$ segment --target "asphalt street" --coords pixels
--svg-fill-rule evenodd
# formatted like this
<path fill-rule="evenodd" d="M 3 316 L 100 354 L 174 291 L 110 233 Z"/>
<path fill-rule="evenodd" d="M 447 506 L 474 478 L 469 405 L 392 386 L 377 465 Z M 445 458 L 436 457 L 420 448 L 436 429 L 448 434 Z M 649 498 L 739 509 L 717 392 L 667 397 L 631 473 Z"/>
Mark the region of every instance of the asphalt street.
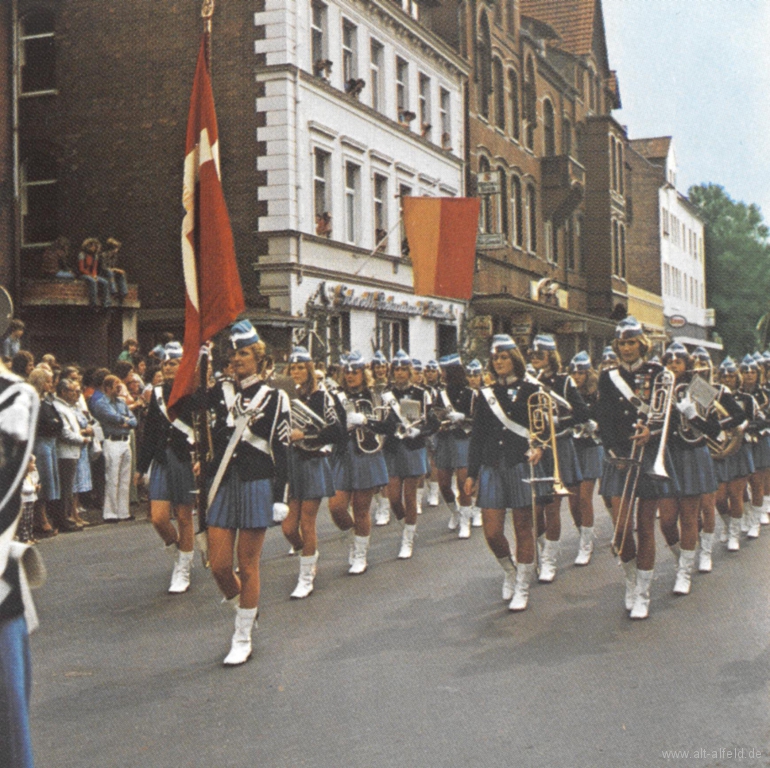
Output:
<path fill-rule="evenodd" d="M 554 584 L 534 586 L 527 611 L 513 615 L 501 599 L 502 572 L 476 528 L 470 541 L 460 541 L 446 529 L 446 508 L 430 509 L 420 518 L 414 558 L 397 561 L 399 534 L 395 524 L 373 530 L 368 572 L 361 576 L 347 576 L 347 543 L 331 524 L 325 505 L 320 515 L 320 561 L 315 593 L 306 600 L 289 600 L 299 566 L 277 528 L 268 532 L 262 568 L 263 587 L 254 658 L 240 668 L 222 668 L 232 631 L 233 609 L 221 604 L 213 579 L 196 561 L 191 592 L 181 596 L 166 595 L 172 560 L 147 522 L 139 520 L 57 537 L 39 544 L 49 570 L 49 581 L 36 595 L 42 626 L 32 637 L 33 673 L 32 727 L 37 766 L 47 767 L 324 766 L 343 768 L 501 766 L 590 768 L 673 765 L 770 766 L 770 528 L 734 556 L 717 544 L 713 573 L 696 576 L 690 597 L 673 597 L 674 560 L 660 539 L 650 619 L 631 623 L 622 605 L 623 576 L 608 550 L 612 526 L 597 502 L 597 550 L 590 567 L 573 567 L 578 540 L 565 506 L 559 570 Z M 667 750 L 689 750 L 689 756 L 665 757 Z"/>

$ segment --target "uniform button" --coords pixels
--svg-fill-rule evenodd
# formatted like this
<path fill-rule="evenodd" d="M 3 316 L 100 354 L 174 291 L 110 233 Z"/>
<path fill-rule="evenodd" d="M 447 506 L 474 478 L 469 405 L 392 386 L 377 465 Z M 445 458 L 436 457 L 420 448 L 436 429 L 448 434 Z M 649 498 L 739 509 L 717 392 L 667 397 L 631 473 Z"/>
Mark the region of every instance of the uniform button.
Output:
<path fill-rule="evenodd" d="M 504 443 L 503 440 L 499 441 L 500 446 L 501 445 L 505 444 Z"/>

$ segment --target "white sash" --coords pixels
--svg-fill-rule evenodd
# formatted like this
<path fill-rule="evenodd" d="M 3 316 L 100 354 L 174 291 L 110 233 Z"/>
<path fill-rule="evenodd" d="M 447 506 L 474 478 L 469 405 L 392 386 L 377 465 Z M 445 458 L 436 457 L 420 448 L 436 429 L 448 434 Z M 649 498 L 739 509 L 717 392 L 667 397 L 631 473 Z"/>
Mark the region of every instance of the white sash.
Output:
<path fill-rule="evenodd" d="M 609 377 L 616 388 L 623 396 L 636 410 L 641 415 L 646 415 L 649 411 L 649 406 L 636 395 L 628 384 L 623 378 L 617 368 L 609 371 Z"/>
<path fill-rule="evenodd" d="M 528 429 L 509 418 L 505 413 L 490 387 L 485 387 L 480 390 L 492 412 L 503 425 L 507 429 L 517 435 L 529 441 L 530 437 L 530 433 Z"/>
<path fill-rule="evenodd" d="M 177 418 L 172 421 L 168 414 L 166 405 L 163 396 L 163 390 L 162 386 L 157 386 L 154 391 L 155 391 L 156 400 L 162 413 L 172 426 L 184 434 L 188 442 L 192 445 L 195 443 L 195 435 L 192 427 Z"/>

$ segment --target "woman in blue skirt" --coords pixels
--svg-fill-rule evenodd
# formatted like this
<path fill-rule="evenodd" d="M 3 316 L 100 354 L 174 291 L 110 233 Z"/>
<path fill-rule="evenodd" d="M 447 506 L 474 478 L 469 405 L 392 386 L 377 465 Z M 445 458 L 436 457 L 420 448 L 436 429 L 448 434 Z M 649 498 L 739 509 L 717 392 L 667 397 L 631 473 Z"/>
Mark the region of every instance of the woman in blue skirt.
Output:
<path fill-rule="evenodd" d="M 353 530 L 354 535 L 349 558 L 349 574 L 357 575 L 366 572 L 371 530 L 370 509 L 375 492 L 388 484 L 388 472 L 382 452 L 383 436 L 396 430 L 395 415 L 388 413 L 383 420 L 384 411 L 373 411 L 375 398 L 365 360 L 359 352 L 352 352 L 343 362 L 343 384 L 336 396 L 346 423 L 346 438 L 335 453 L 333 460 L 333 475 L 336 492 L 329 502 L 330 513 L 335 524 L 343 531 Z M 352 505 L 352 517 L 348 510 Z"/>
<path fill-rule="evenodd" d="M 569 373 L 586 405 L 588 420 L 582 425 L 576 427 L 574 434 L 574 446 L 580 469 L 581 481 L 576 491 L 568 497 L 570 511 L 574 522 L 580 534 L 579 550 L 574 565 L 583 566 L 590 562 L 594 545 L 594 518 L 593 497 L 596 481 L 602 477 L 604 461 L 604 452 L 598 432 L 598 425 L 594 418 L 598 399 L 598 374 L 592 367 L 588 352 L 582 351 L 573 357 L 569 369 Z"/>
<path fill-rule="evenodd" d="M 435 464 L 437 469 L 439 486 L 443 497 L 450 511 L 449 530 L 456 530 L 459 526 L 458 539 L 470 538 L 473 515 L 473 499 L 465 493 L 465 481 L 467 477 L 468 453 L 472 420 L 477 393 L 468 386 L 464 369 L 459 355 L 455 353 L 441 358 L 439 362 L 444 374 L 446 385 L 435 392 L 433 409 L 439 412 L 441 425 L 436 435 Z M 459 500 L 455 496 L 452 486 L 453 474 L 456 478 Z"/>
<path fill-rule="evenodd" d="M 741 521 L 744 513 L 744 495 L 747 489 L 748 479 L 754 472 L 754 460 L 750 443 L 745 438 L 737 450 L 724 458 L 713 460 L 718 483 L 716 506 L 725 526 L 727 534 L 727 551 L 738 551 L 740 547 Z M 745 433 L 755 416 L 756 404 L 751 395 L 738 391 L 743 380 L 737 366 L 731 358 L 727 357 L 720 365 L 718 372 L 718 382 L 720 386 L 718 401 L 729 417 L 723 421 L 723 429 L 738 429 Z"/>
<path fill-rule="evenodd" d="M 744 521 L 748 538 L 757 538 L 760 533 L 760 524 L 764 501 L 765 479 L 770 467 L 770 437 L 767 433 L 768 423 L 767 409 L 770 404 L 770 398 L 763 384 L 759 363 L 755 358 L 747 354 L 741 362 L 740 369 L 742 383 L 739 392 L 753 397 L 756 406 L 755 415 L 747 431 L 750 440 L 755 470 L 748 480 L 750 495 L 749 503 L 745 506 Z"/>
<path fill-rule="evenodd" d="M 692 370 L 692 359 L 688 351 L 682 344 L 676 342 L 671 344 L 663 355 L 662 362 L 675 376 L 675 397 L 667 444 L 679 485 L 678 495 L 660 499 L 660 528 L 669 547 L 677 560 L 677 572 L 673 593 L 679 595 L 689 595 L 698 539 L 698 519 L 703 495 L 715 493 L 717 485 L 713 462 L 706 443 L 706 437 L 716 439 L 722 431 L 718 416 L 713 409 L 707 414 L 701 415 L 687 393 L 688 387 L 695 375 Z M 703 549 L 710 557 L 713 535 L 703 534 L 701 543 Z"/>
<path fill-rule="evenodd" d="M 412 557 L 417 520 L 417 488 L 423 476 L 429 472 L 426 444 L 426 438 L 438 430 L 438 421 L 430 410 L 432 402 L 429 391 L 411 383 L 412 361 L 403 350 L 399 350 L 391 360 L 392 387 L 383 394 L 383 404 L 389 406 L 400 422 L 398 431 L 386 438 L 384 452 L 389 474 L 388 493 L 391 509 L 398 520 L 404 520 L 404 525 L 398 559 L 408 559 Z M 401 404 L 404 400 L 417 403 L 418 417 L 414 419 L 403 411 Z"/>
<path fill-rule="evenodd" d="M 316 425 L 312 425 L 312 417 L 307 413 L 298 424 L 292 411 L 291 445 L 288 452 L 289 512 L 282 524 L 283 533 L 296 551 L 301 551 L 299 580 L 291 598 L 305 598 L 313 592 L 318 559 L 316 525 L 317 514 L 322 499 L 334 496 L 335 491 L 329 458 L 333 447 L 344 438 L 344 428 L 339 420 L 332 396 L 323 388 L 319 388 L 314 365 L 309 352 L 303 347 L 295 347 L 289 358 L 289 374 L 295 385 L 298 411 L 303 406 L 313 412 L 319 421 Z"/>
<path fill-rule="evenodd" d="M 561 372 L 561 359 L 553 337 L 546 334 L 537 334 L 532 341 L 529 350 L 529 362 L 536 371 L 537 380 L 554 398 L 558 419 L 556 440 L 560 475 L 563 484 L 572 496 L 579 495 L 582 475 L 574 443 L 574 429 L 588 423 L 587 407 L 572 378 L 567 374 Z M 555 578 L 561 528 L 561 496 L 555 495 L 544 504 L 544 535 L 540 537 L 543 546 L 539 581 L 549 583 Z M 550 454 L 545 458 L 544 471 L 553 476 L 553 458 Z"/>
<path fill-rule="evenodd" d="M 530 584 L 535 572 L 535 544 L 536 532 L 533 528 L 532 495 L 540 497 L 551 493 L 548 484 L 527 482 L 544 476 L 541 466 L 542 448 L 530 446 L 528 398 L 542 389 L 539 384 L 526 378 L 525 361 L 511 336 L 501 334 L 493 336 L 490 354 L 490 371 L 495 380 L 492 386 L 482 388 L 477 399 L 469 448 L 468 476 L 465 483 L 465 494 L 471 495 L 475 485 L 478 490 L 477 504 L 482 508 L 483 529 L 488 546 L 498 560 L 505 574 L 502 591 L 503 599 L 509 601 L 509 611 L 521 611 L 527 608 Z M 515 560 L 504 531 L 507 508 L 512 509 L 516 551 Z"/>
<path fill-rule="evenodd" d="M 252 631 L 257 618 L 260 593 L 260 558 L 267 527 L 274 522 L 282 522 L 289 512 L 285 502 L 287 490 L 287 449 L 290 433 L 290 408 L 286 393 L 268 386 L 262 378 L 271 370 L 264 346 L 249 320 L 243 320 L 231 326 L 232 366 L 236 381 L 221 380 L 208 392 L 214 453 L 210 476 L 208 520 L 209 556 L 213 575 L 226 601 L 236 605 L 235 629 L 230 651 L 224 661 L 227 666 L 242 664 L 250 658 L 252 650 Z M 233 565 L 236 548 L 239 569 L 236 575 Z"/>
<path fill-rule="evenodd" d="M 186 397 L 177 402 L 175 416 L 168 413 L 167 406 L 184 350 L 178 342 L 170 342 L 164 347 L 165 358 L 161 364 L 163 383 L 154 387 L 148 410 L 133 482 L 138 485 L 143 475 L 149 470 L 150 474 L 148 493 L 150 501 L 150 518 L 154 528 L 168 549 L 174 548 L 176 557 L 168 590 L 169 594 L 180 594 L 189 590 L 194 551 L 193 507 L 195 487 L 192 463 L 194 436 L 192 425 L 192 398 Z M 172 511 L 176 517 L 177 527 L 172 523 Z"/>

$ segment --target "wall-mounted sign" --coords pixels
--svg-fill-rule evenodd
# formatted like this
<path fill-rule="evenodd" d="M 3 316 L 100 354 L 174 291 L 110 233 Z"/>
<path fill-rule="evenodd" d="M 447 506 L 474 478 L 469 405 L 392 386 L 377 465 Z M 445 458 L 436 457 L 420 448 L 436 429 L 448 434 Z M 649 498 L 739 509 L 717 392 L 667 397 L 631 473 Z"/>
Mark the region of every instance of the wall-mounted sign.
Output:
<path fill-rule="evenodd" d="M 477 195 L 482 196 L 495 194 L 499 194 L 501 190 L 500 175 L 500 171 L 490 171 L 477 174 Z"/>
<path fill-rule="evenodd" d="M 681 328 L 687 324 L 687 320 L 684 316 L 678 315 L 674 315 L 668 318 L 668 323 L 670 327 L 675 328 Z"/>
<path fill-rule="evenodd" d="M 480 249 L 499 249 L 507 247 L 502 233 L 477 233 L 477 247 Z"/>

